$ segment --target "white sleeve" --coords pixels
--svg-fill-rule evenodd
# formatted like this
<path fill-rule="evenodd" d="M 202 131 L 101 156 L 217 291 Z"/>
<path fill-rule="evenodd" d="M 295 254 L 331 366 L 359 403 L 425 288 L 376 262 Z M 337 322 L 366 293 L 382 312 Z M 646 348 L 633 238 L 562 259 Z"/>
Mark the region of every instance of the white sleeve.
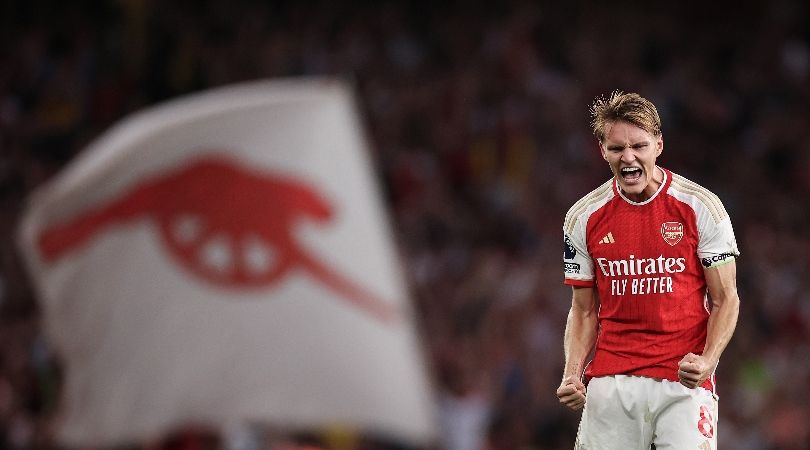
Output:
<path fill-rule="evenodd" d="M 697 254 L 705 268 L 713 267 L 734 260 L 739 254 L 739 250 L 729 216 L 725 213 L 723 218 L 718 222 L 713 219 L 710 214 L 698 214 L 699 240 Z"/>
<path fill-rule="evenodd" d="M 573 229 L 571 234 L 564 234 L 564 270 L 566 280 L 571 280 L 585 282 L 590 282 L 594 279 L 593 262 L 591 257 L 587 250 L 585 225 L 583 220 L 578 220 Z"/>

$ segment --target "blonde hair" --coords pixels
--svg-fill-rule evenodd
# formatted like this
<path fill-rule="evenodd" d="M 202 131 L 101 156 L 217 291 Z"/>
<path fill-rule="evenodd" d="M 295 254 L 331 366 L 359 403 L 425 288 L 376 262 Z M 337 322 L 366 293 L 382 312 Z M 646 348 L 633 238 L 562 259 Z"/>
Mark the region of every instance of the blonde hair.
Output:
<path fill-rule="evenodd" d="M 624 121 L 642 129 L 657 137 L 661 135 L 661 123 L 659 115 L 654 104 L 645 98 L 635 93 L 625 93 L 615 89 L 608 98 L 602 96 L 596 98 L 590 108 L 591 119 L 591 126 L 594 134 L 600 142 L 604 142 L 608 126 L 618 121 Z"/>

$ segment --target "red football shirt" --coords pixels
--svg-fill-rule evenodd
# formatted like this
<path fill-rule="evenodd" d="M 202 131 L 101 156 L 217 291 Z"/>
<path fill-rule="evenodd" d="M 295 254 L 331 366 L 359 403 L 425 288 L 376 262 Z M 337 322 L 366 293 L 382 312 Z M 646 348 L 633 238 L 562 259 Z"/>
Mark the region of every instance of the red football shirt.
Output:
<path fill-rule="evenodd" d="M 586 376 L 593 377 L 618 374 L 637 375 L 678 381 L 678 362 L 689 352 L 701 355 L 706 340 L 708 319 L 710 312 L 704 269 L 731 261 L 739 254 L 730 219 L 718 197 L 701 186 L 663 168 L 664 182 L 650 199 L 639 203 L 631 201 L 622 194 L 615 179 L 610 180 L 575 203 L 566 216 L 564 227 L 565 238 L 564 265 L 566 285 L 596 287 L 599 301 L 597 342 L 594 355 L 586 370 Z M 702 386 L 714 391 L 714 375 Z"/>

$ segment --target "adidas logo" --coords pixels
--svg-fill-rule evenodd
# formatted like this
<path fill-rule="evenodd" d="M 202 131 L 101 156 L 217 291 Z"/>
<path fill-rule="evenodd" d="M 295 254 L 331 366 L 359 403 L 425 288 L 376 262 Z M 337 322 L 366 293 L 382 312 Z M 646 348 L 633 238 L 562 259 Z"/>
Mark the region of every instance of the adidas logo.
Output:
<path fill-rule="evenodd" d="M 599 242 L 599 244 L 610 244 L 615 243 L 615 241 L 613 237 L 612 232 L 610 232 L 602 238 Z"/>

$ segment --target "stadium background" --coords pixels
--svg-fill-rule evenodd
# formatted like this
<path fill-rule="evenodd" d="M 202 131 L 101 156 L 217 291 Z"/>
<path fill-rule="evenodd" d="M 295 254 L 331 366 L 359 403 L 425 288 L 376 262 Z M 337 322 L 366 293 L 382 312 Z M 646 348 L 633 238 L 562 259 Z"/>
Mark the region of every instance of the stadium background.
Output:
<path fill-rule="evenodd" d="M 213 86 L 265 77 L 330 74 L 346 77 L 356 85 L 372 146 L 440 391 L 440 417 L 450 449 L 477 448 L 476 441 L 492 448 L 570 449 L 579 416 L 558 406 L 554 393 L 561 373 L 563 328 L 571 293 L 561 283 L 561 223 L 572 202 L 610 176 L 588 128 L 587 107 L 595 96 L 616 89 L 639 92 L 656 102 L 661 112 L 666 146 L 659 163 L 716 191 L 731 214 L 743 256 L 738 260 L 738 284 L 742 305 L 738 329 L 719 366 L 720 446 L 727 449 L 805 449 L 810 447 L 810 293 L 807 272 L 810 261 L 810 138 L 810 6 L 799 0 L 760 2 L 501 2 L 463 3 L 193 1 L 0 1 L 0 372 L 0 448 L 49 448 L 53 409 L 60 388 L 59 364 L 42 340 L 37 308 L 12 240 L 26 194 L 50 177 L 92 139 L 121 116 L 161 100 Z"/>

